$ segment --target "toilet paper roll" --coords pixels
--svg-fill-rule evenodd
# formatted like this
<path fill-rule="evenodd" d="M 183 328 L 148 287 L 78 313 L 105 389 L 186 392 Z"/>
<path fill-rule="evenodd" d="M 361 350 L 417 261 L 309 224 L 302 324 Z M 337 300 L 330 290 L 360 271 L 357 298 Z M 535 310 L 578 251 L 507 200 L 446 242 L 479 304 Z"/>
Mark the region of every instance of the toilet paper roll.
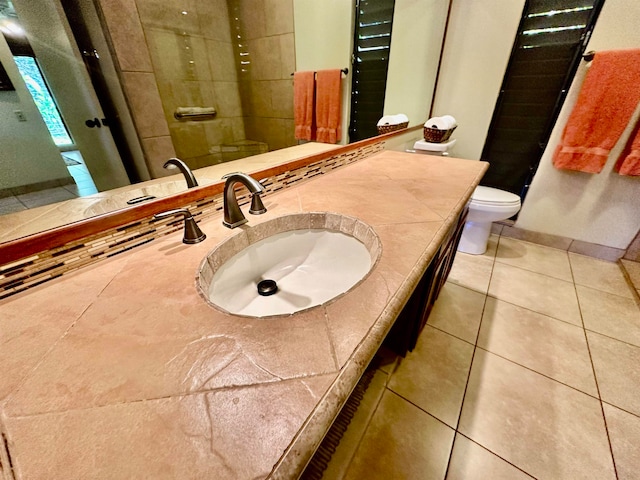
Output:
<path fill-rule="evenodd" d="M 409 121 L 407 115 L 401 113 L 396 115 L 395 114 L 396 119 L 396 123 L 399 124 L 404 123 Z"/>
<path fill-rule="evenodd" d="M 449 122 L 445 120 L 441 117 L 431 117 L 424 125 L 425 127 L 430 128 L 442 130 L 446 130 L 449 129 Z"/>
<path fill-rule="evenodd" d="M 457 126 L 457 122 L 455 118 L 453 116 L 449 115 L 445 115 L 441 117 L 440 118 L 446 121 L 448 126 L 447 129 L 451 129 Z"/>
<path fill-rule="evenodd" d="M 385 115 L 378 121 L 377 126 L 389 125 L 393 125 L 397 124 L 396 120 L 395 115 Z"/>

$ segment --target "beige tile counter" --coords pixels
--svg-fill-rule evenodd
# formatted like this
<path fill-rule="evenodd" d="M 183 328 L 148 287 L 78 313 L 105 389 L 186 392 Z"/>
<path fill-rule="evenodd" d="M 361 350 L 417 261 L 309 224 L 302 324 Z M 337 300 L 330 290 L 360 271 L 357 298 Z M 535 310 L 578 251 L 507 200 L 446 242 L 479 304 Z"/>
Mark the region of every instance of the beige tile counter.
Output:
<path fill-rule="evenodd" d="M 439 157 L 427 157 L 387 151 L 264 198 L 267 214 L 247 217 L 250 223 L 233 231 L 222 226 L 219 215 L 200 223 L 208 238 L 198 245 L 184 246 L 178 233 L 0 301 L 1 425 L 16 479 L 89 478 L 213 478 L 222 479 L 295 478 L 299 474 L 384 337 L 458 213 L 462 209 L 485 170 L 486 163 Z M 373 227 L 382 242 L 382 255 L 369 276 L 349 293 L 335 300 L 287 318 L 255 319 L 225 314 L 206 304 L 197 294 L 194 279 L 199 262 L 222 240 L 282 214 L 323 210 L 356 217 Z M 6 472 L 9 459 L 0 447 L 0 459 Z"/>

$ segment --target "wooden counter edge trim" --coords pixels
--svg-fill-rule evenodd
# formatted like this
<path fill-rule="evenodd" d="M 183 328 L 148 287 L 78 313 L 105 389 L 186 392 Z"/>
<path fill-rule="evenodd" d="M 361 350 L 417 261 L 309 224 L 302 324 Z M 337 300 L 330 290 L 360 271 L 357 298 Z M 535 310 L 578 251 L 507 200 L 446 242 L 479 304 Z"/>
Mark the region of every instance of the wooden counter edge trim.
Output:
<path fill-rule="evenodd" d="M 141 220 L 163 211 L 182 207 L 187 204 L 206 197 L 222 193 L 224 186 L 223 181 L 215 184 L 195 188 L 137 206 L 119 210 L 82 220 L 0 244 L 0 265 L 7 264 L 52 248 L 60 247 L 70 242 L 114 228 Z M 322 160 L 346 153 L 373 144 L 384 141 L 395 136 L 419 130 L 422 126 L 417 126 L 381 135 L 339 147 L 329 151 L 311 155 L 252 173 L 258 180 L 283 173 L 290 170 L 300 168 Z"/>
<path fill-rule="evenodd" d="M 282 480 L 299 477 L 317 449 L 354 388 L 410 297 L 436 253 L 439 243 L 470 199 L 474 190 L 484 175 L 488 167 L 488 163 L 482 162 L 484 166 L 450 214 L 444 219 L 441 227 L 432 240 L 425 248 L 415 265 L 395 293 L 391 295 L 386 306 L 372 325 L 368 333 L 339 372 L 335 379 L 276 464 L 267 478 L 271 480 Z"/>

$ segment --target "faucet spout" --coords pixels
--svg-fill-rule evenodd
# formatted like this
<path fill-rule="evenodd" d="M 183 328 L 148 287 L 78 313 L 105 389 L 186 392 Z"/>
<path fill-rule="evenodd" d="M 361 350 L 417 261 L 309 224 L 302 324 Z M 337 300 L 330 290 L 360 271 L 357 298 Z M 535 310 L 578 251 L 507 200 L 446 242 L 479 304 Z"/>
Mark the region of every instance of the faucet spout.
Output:
<path fill-rule="evenodd" d="M 185 162 L 177 158 L 170 158 L 163 166 L 163 168 L 178 168 L 184 176 L 188 187 L 189 188 L 197 187 L 198 185 L 197 181 L 193 173 L 190 169 Z"/>
<path fill-rule="evenodd" d="M 235 228 L 247 222 L 247 221 L 239 206 L 234 187 L 236 183 L 241 183 L 246 186 L 252 196 L 252 202 L 249 211 L 250 214 L 261 214 L 267 211 L 260 197 L 264 190 L 263 186 L 251 176 L 240 172 L 236 172 L 225 175 L 221 178 L 226 179 L 224 190 L 224 208 L 223 206 L 224 218 L 223 225 L 229 228 Z"/>

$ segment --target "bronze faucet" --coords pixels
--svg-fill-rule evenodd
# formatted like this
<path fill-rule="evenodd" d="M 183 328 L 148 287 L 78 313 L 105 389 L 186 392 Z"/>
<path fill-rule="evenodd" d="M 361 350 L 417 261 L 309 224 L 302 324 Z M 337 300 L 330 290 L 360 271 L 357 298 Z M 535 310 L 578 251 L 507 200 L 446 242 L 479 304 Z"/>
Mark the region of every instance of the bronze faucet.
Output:
<path fill-rule="evenodd" d="M 170 158 L 163 166 L 164 169 L 177 167 L 181 172 L 184 175 L 188 188 L 192 188 L 198 186 L 197 180 L 192 172 L 185 162 L 177 158 Z"/>
<path fill-rule="evenodd" d="M 264 192 L 264 188 L 257 180 L 246 174 L 239 172 L 234 172 L 221 177 L 226 180 L 224 191 L 224 218 L 223 225 L 229 228 L 235 228 L 247 222 L 247 220 L 240 209 L 234 188 L 235 184 L 239 182 L 246 186 L 250 191 L 252 198 L 251 206 L 249 210 L 249 214 L 262 214 L 267 211 L 262 202 L 260 195 Z"/>

